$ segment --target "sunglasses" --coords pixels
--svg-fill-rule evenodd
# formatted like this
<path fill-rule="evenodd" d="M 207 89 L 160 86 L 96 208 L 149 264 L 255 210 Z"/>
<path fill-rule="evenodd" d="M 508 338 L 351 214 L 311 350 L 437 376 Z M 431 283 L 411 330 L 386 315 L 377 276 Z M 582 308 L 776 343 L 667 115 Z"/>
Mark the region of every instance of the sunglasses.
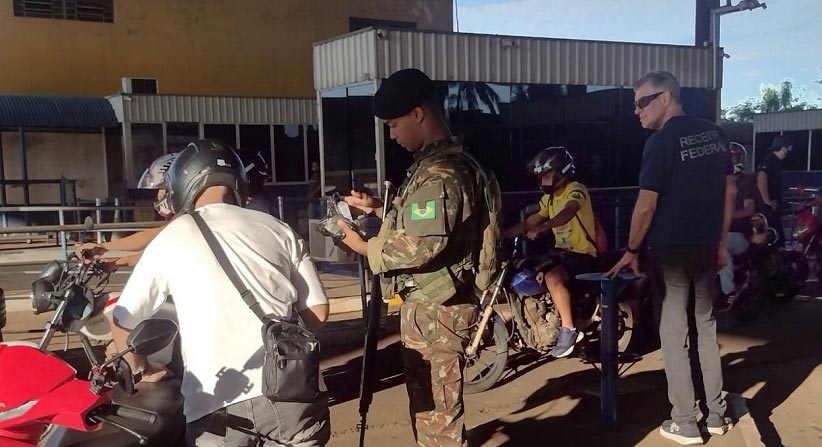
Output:
<path fill-rule="evenodd" d="M 643 109 L 648 106 L 651 102 L 659 96 L 665 92 L 663 91 L 652 94 L 644 96 L 633 102 L 634 106 L 639 109 Z"/>

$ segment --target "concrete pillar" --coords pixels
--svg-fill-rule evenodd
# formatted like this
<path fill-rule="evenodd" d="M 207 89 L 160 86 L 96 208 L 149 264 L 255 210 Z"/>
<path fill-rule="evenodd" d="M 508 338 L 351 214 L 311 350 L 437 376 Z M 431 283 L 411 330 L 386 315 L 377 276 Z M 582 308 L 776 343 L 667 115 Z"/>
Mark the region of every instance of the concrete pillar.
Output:
<path fill-rule="evenodd" d="M 0 182 L 3 182 L 0 185 L 0 206 L 6 206 L 7 202 L 5 181 L 6 179 L 5 175 L 4 156 L 3 146 L 2 139 L 2 131 L 0 131 Z"/>
<path fill-rule="evenodd" d="M 277 158 L 275 155 L 278 153 L 274 147 L 274 125 L 270 124 L 268 127 L 268 137 L 270 138 L 271 148 L 271 181 L 276 183 L 277 179 Z"/>
<path fill-rule="evenodd" d="M 324 196 L 326 192 L 326 173 L 324 151 L 324 131 L 322 107 L 322 101 L 321 92 L 318 90 L 316 95 L 317 99 L 317 104 L 316 104 L 318 116 L 319 142 L 319 152 L 320 174 L 320 180 L 321 186 L 320 195 Z"/>
<path fill-rule="evenodd" d="M 30 193 L 28 181 L 27 160 L 27 154 L 25 142 L 25 132 L 23 127 L 18 127 L 19 141 L 19 154 L 21 173 L 21 177 L 24 183 L 23 193 L 24 197 L 24 206 L 30 206 Z"/>
<path fill-rule="evenodd" d="M 124 176 L 126 188 L 132 188 L 136 186 L 136 180 L 133 173 L 133 164 L 134 166 L 133 155 L 132 139 L 131 122 L 122 122 L 123 142 L 123 162 Z"/>

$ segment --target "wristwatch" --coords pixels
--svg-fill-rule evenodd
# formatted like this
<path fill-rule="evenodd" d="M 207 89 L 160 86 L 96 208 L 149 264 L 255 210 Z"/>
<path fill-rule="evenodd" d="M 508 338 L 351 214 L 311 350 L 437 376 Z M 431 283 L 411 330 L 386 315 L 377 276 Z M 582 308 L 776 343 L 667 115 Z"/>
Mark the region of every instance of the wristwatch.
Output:
<path fill-rule="evenodd" d="M 633 249 L 629 247 L 631 246 L 626 246 L 625 251 L 628 253 L 633 254 L 637 254 L 639 251 L 639 249 Z"/>

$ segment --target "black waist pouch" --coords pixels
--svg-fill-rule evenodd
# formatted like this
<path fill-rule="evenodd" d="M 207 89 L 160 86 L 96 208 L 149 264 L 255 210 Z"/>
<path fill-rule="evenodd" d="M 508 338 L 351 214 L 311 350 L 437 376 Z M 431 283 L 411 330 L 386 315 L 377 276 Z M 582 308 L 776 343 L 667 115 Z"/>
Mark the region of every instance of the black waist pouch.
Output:
<path fill-rule="evenodd" d="M 320 345 L 314 333 L 296 323 L 278 319 L 267 316 L 262 329 L 262 334 L 265 350 L 265 357 L 263 369 L 263 387 L 265 395 L 272 401 L 283 402 L 312 402 L 320 397 L 319 377 L 320 371 Z"/>

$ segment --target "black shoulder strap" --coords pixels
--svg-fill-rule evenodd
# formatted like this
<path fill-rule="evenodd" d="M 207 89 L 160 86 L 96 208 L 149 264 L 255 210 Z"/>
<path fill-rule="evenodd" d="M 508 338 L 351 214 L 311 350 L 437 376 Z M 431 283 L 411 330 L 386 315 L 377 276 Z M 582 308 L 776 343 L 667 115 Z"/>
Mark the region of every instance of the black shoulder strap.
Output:
<path fill-rule="evenodd" d="M 252 294 L 252 292 L 247 288 L 239 277 L 216 238 L 199 213 L 193 212 L 192 216 L 220 265 L 237 290 L 246 304 L 259 319 L 265 323 L 265 314 L 261 308 L 259 303 Z"/>
<path fill-rule="evenodd" d="M 595 249 L 597 248 L 597 244 L 596 243 L 591 237 L 584 224 L 579 216 L 579 211 L 576 212 L 574 216 L 579 221 L 580 225 L 582 228 L 589 243 L 593 245 Z"/>

